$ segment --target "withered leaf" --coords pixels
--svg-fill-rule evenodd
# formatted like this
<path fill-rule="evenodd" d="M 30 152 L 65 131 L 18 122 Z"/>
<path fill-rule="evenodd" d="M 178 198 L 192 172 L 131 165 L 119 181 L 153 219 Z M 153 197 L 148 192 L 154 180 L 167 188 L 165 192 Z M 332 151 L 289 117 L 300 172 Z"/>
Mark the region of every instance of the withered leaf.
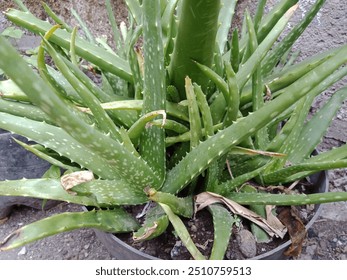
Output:
<path fill-rule="evenodd" d="M 68 191 L 71 189 L 75 186 L 85 182 L 88 182 L 94 180 L 94 176 L 92 172 L 90 171 L 78 171 L 68 174 L 67 174 L 61 177 L 61 184 L 64 189 L 72 194 L 76 194 L 74 192 Z"/>
<path fill-rule="evenodd" d="M 301 254 L 302 248 L 303 243 L 307 233 L 305 226 L 299 216 L 297 209 L 293 206 L 289 207 L 284 207 L 280 212 L 278 216 L 282 223 L 287 227 L 290 238 L 292 243 L 288 249 L 284 253 L 286 256 L 297 257 Z"/>
<path fill-rule="evenodd" d="M 210 192 L 203 192 L 196 196 L 195 199 L 196 208 L 196 212 L 204 208 L 209 205 L 216 203 L 221 203 L 227 206 L 232 213 L 239 215 L 251 221 L 259 226 L 268 234 L 272 237 L 275 236 L 283 238 L 286 233 L 286 227 L 274 216 L 271 216 L 270 222 L 254 212 L 243 206 L 235 202 L 220 195 Z"/>

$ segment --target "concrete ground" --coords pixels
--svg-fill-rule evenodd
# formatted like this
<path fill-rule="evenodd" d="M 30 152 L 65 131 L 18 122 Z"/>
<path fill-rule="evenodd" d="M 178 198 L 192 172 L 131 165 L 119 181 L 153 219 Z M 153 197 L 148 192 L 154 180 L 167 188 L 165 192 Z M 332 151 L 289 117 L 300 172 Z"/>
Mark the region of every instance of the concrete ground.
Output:
<path fill-rule="evenodd" d="M 12 251 L 0 253 L 0 260 L 59 259 L 101 259 L 105 260 L 113 258 L 104 246 L 96 238 L 92 229 L 84 229 L 56 235 Z M 347 259 L 347 202 L 323 205 L 323 210 L 320 217 L 309 232 L 301 259 Z M 295 46 L 301 49 L 303 57 L 337 46 L 347 43 L 347 2 L 343 0 L 328 0 L 321 12 Z M 25 207 L 17 207 L 6 222 L 0 225 L 0 241 L 8 234 L 21 226 L 31 222 L 53 214 L 68 211 L 81 211 L 79 206 L 63 203 L 46 212 Z M 102 9 L 102 5 L 97 3 L 104 1 L 60 1 L 62 6 L 53 5 L 60 14 L 69 15 L 69 10 L 73 4 L 94 31 L 100 34 L 105 32 L 106 18 L 95 11 Z M 334 145 L 339 145 L 347 142 L 347 106 L 346 101 L 334 121 L 318 150 L 325 150 L 330 148 Z M 346 170 L 330 173 L 330 191 L 340 190 L 347 191 Z M 299 0 L 300 6 L 296 13 L 295 20 L 301 18 L 305 13 L 314 0 Z M 122 1 L 115 1 L 117 14 L 121 18 L 125 18 Z M 321 98 L 317 99 L 315 107 L 321 106 L 324 102 L 324 97 L 332 93 L 328 91 Z M 2 15 L 0 15 L 0 32 L 8 24 Z M 0 6 L 1 11 L 11 5 L 11 1 L 1 1 Z M 20 42 L 18 46 L 37 40 L 30 36 L 26 36 L 23 40 L 27 40 L 26 43 Z M 251 2 L 250 0 L 240 0 L 240 8 Z M 40 1 L 30 1 L 31 5 L 36 6 Z M 269 0 L 269 4 L 273 4 L 277 0 Z M 38 8 L 34 7 L 32 11 L 39 12 Z M 44 1 L 53 3 L 55 1 Z"/>

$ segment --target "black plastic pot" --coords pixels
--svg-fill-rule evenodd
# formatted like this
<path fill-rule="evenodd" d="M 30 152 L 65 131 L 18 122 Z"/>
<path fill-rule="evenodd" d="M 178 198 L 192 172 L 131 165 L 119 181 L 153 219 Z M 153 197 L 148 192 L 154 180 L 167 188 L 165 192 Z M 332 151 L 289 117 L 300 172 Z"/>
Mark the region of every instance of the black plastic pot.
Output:
<path fill-rule="evenodd" d="M 105 246 L 111 255 L 115 258 L 121 260 L 154 260 L 159 259 L 135 249 L 119 239 L 115 235 L 97 230 L 94 230 L 97 237 Z M 263 254 L 257 256 L 251 259 L 258 260 L 278 260 L 288 258 L 283 254 L 287 250 L 291 243 L 291 241 L 289 240 L 276 248 Z M 326 171 L 323 171 L 311 176 L 310 179 L 313 184 L 313 192 L 320 193 L 327 192 L 329 186 L 328 179 L 328 175 Z M 317 204 L 314 209 L 315 213 L 311 219 L 306 226 L 307 231 L 310 228 L 319 216 L 322 206 Z"/>
<path fill-rule="evenodd" d="M 25 178 L 29 179 L 34 178 L 40 178 L 49 167 L 49 163 L 37 157 L 33 154 L 27 151 L 14 141 L 13 137 L 20 140 L 20 141 L 28 143 L 26 139 L 20 136 L 12 134 L 6 131 L 0 129 L 0 181 L 8 180 L 12 180 Z M 33 198 L 10 196 L 0 196 L 0 220 L 8 216 L 15 205 L 24 205 L 38 209 L 42 209 L 42 200 Z M 44 208 L 47 209 L 57 204 L 57 201 L 47 201 Z"/>

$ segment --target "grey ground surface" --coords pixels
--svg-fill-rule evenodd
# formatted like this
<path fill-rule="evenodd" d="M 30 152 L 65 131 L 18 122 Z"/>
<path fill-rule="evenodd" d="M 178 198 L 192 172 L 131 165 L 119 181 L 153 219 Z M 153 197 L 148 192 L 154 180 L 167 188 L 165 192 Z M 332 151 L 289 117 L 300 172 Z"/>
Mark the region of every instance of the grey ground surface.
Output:
<path fill-rule="evenodd" d="M 97 240 L 92 230 L 84 229 L 61 234 L 38 241 L 22 248 L 7 252 L 0 252 L 0 260 L 59 259 L 112 259 L 106 248 Z M 321 215 L 309 231 L 303 252 L 300 259 L 347 259 L 347 202 L 324 205 Z M 347 43 L 347 0 L 328 0 L 319 15 L 296 45 L 302 52 L 302 57 L 336 46 Z M 102 14 L 104 1 L 76 1 L 44 1 L 48 3 L 53 3 L 52 7 L 60 14 L 69 19 L 71 7 L 75 8 L 96 34 L 110 34 L 105 14 Z M 66 211 L 81 211 L 79 206 L 63 203 L 46 212 L 25 207 L 18 207 L 11 214 L 8 220 L 0 225 L 0 240 L 19 227 L 47 216 Z M 345 102 L 318 150 L 329 149 L 334 145 L 339 145 L 347 142 L 347 103 Z M 346 170 L 330 173 L 330 191 L 342 190 L 347 191 Z M 300 0 L 300 6 L 296 13 L 295 20 L 301 19 L 314 0 Z M 115 4 L 117 16 L 120 20 L 126 18 L 121 0 L 116 0 Z M 38 7 L 40 1 L 23 1 L 30 4 L 30 9 L 44 18 L 44 13 Z M 26 46 L 31 43 L 36 44 L 38 40 L 27 34 L 22 41 L 18 43 L 18 47 Z M 0 0 L 0 11 L 12 5 L 10 1 Z M 8 24 L 2 14 L 0 15 L 0 32 Z M 247 0 L 241 0 L 239 10 L 253 1 Z M 324 102 L 324 96 L 316 101 L 315 107 L 321 106 Z M 277 0 L 269 0 L 269 5 L 274 4 Z M 325 97 L 332 93 L 327 91 Z"/>

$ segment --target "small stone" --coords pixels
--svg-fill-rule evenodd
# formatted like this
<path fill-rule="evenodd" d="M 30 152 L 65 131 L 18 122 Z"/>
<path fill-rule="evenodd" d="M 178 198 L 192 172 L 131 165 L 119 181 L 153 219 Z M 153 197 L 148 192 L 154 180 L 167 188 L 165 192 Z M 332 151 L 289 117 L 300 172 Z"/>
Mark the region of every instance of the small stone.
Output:
<path fill-rule="evenodd" d="M 243 229 L 244 230 L 239 231 L 239 232 L 236 237 L 238 244 L 239 248 L 243 255 L 247 258 L 251 258 L 255 256 L 256 256 L 256 242 L 255 238 L 251 232 Z"/>
<path fill-rule="evenodd" d="M 193 224 L 190 228 L 192 232 L 197 232 L 197 227 L 194 225 Z"/>
<path fill-rule="evenodd" d="M 21 255 L 25 255 L 27 252 L 26 247 L 22 247 L 22 248 L 18 253 L 19 257 Z"/>
<path fill-rule="evenodd" d="M 90 245 L 91 244 L 86 244 L 85 246 L 84 244 L 84 249 L 87 250 L 89 249 Z"/>

